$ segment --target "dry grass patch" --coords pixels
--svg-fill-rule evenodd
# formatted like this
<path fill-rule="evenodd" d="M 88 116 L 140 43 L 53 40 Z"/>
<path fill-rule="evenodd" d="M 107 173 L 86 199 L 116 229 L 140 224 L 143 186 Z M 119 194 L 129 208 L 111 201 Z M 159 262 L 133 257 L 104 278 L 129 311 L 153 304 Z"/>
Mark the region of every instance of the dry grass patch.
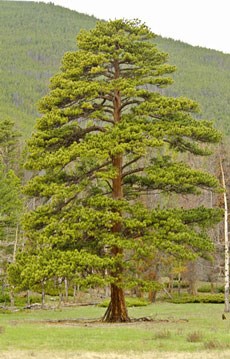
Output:
<path fill-rule="evenodd" d="M 169 330 L 163 329 L 165 330 L 159 331 L 156 333 L 155 332 L 154 339 L 167 339 L 171 338 L 171 332 Z"/>
<path fill-rule="evenodd" d="M 199 331 L 195 331 L 190 333 L 187 335 L 187 341 L 190 342 L 194 343 L 201 342 L 203 339 L 203 334 Z"/>
<path fill-rule="evenodd" d="M 199 353 L 190 353 L 182 352 L 178 353 L 172 352 L 163 353 L 159 352 L 150 352 L 137 354 L 133 353 L 120 354 L 118 353 L 106 353 L 84 352 L 65 352 L 61 353 L 53 352 L 47 352 L 25 351 L 18 351 L 0 352 L 1 359 L 52 359 L 115 359 L 205 359 L 230 359 L 230 350 L 227 351 L 221 351 L 218 355 L 218 352 L 203 351 Z"/>
<path fill-rule="evenodd" d="M 205 349 L 210 350 L 217 349 L 221 350 L 219 349 L 225 349 L 226 347 L 226 346 L 222 344 L 217 340 L 213 339 L 215 340 L 210 340 L 204 343 L 204 345 Z"/>

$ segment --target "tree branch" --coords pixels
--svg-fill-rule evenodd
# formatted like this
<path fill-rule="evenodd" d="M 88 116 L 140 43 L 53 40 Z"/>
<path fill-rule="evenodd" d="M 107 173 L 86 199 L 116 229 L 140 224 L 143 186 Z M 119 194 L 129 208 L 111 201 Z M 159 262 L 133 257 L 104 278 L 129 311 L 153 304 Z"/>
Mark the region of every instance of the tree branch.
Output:
<path fill-rule="evenodd" d="M 124 178 L 129 175 L 140 172 L 144 172 L 142 171 L 146 168 L 144 167 L 140 167 L 133 170 L 131 170 L 127 172 L 122 174 L 122 178 Z"/>
<path fill-rule="evenodd" d="M 125 168 L 136 162 L 143 157 L 141 156 L 139 156 L 135 158 L 129 162 L 125 164 L 122 168 L 123 171 L 124 169 Z"/>

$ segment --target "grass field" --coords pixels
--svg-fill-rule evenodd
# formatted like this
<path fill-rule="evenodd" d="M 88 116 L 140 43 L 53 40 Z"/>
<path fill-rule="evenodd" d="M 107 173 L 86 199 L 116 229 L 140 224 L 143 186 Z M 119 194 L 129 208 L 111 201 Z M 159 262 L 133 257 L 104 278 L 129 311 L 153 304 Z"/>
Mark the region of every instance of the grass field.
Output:
<path fill-rule="evenodd" d="M 133 322 L 126 324 L 107 324 L 94 320 L 101 318 L 105 309 L 94 306 L 69 308 L 64 308 L 60 310 L 31 310 L 0 314 L 0 359 L 39 358 L 43 359 L 54 358 L 90 359 L 107 358 L 116 359 L 131 358 L 136 359 L 173 358 L 178 359 L 187 358 L 224 359 L 230 358 L 230 313 L 226 315 L 227 319 L 222 321 L 223 304 L 181 304 L 157 303 L 149 306 L 129 309 L 129 313 L 132 318 L 151 317 L 153 321 Z"/>

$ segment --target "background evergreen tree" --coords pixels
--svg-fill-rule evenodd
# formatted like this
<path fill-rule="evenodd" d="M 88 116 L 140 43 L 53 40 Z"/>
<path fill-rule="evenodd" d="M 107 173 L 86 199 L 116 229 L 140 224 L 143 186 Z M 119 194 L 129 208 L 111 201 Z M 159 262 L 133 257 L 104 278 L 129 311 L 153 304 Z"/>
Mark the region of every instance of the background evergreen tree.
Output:
<path fill-rule="evenodd" d="M 21 182 L 18 176 L 20 168 L 20 153 L 19 134 L 15 127 L 14 123 L 9 119 L 0 120 L 0 265 L 2 284 L 3 288 L 5 283 L 6 269 L 8 263 L 13 261 L 15 257 L 18 243 L 20 227 L 19 225 L 22 212 Z"/>
<path fill-rule="evenodd" d="M 144 289 L 154 289 L 158 285 L 154 281 L 134 276 L 139 262 L 157 256 L 159 251 L 182 260 L 194 258 L 211 250 L 212 244 L 204 229 L 219 220 L 222 213 L 216 209 L 202 207 L 191 209 L 164 208 L 159 204 L 148 209 L 142 202 L 143 195 L 157 193 L 198 194 L 205 190 L 218 190 L 218 181 L 209 174 L 190 167 L 187 163 L 177 159 L 176 153 L 187 152 L 193 155 L 206 155 L 210 153 L 205 144 L 219 142 L 220 136 L 209 121 L 196 120 L 198 104 L 186 98 L 165 97 L 159 89 L 171 84 L 172 80 L 168 76 L 176 69 L 167 63 L 168 55 L 158 50 L 152 41 L 154 36 L 146 26 L 138 21 L 115 20 L 107 23 L 98 21 L 95 30 L 81 31 L 77 38 L 78 51 L 68 52 L 64 56 L 60 73 L 52 78 L 50 93 L 40 101 L 40 111 L 43 115 L 37 122 L 37 129 L 29 141 L 29 157 L 26 166 L 37 173 L 26 185 L 26 192 L 39 203 L 36 209 L 28 213 L 24 221 L 28 239 L 26 250 L 17 260 L 21 278 L 28 283 L 35 282 L 41 267 L 46 280 L 53 277 L 58 269 L 60 276 L 75 275 L 81 285 L 111 285 L 111 301 L 104 317 L 105 321 L 129 321 L 123 289 L 138 286 Z"/>
<path fill-rule="evenodd" d="M 20 151 L 21 153 L 19 138 L 20 140 L 20 135 L 19 131 L 17 131 L 15 127 L 15 123 L 12 120 L 8 119 L 4 119 L 0 120 L 0 155 L 1 161 L 4 165 L 6 168 L 6 170 L 13 169 L 17 172 L 19 172 L 20 162 Z"/>

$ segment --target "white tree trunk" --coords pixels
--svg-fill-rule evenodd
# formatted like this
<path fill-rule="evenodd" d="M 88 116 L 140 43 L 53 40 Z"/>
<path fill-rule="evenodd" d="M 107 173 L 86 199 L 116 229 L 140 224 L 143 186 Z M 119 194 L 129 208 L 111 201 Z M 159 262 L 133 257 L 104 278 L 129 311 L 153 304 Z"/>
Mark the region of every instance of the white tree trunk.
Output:
<path fill-rule="evenodd" d="M 225 288 L 224 292 L 225 296 L 225 306 L 224 310 L 225 312 L 229 312 L 229 248 L 228 229 L 228 207 L 227 198 L 226 187 L 224 171 L 222 161 L 220 157 L 220 167 L 222 179 L 222 182 L 224 190 L 223 196 L 224 202 L 224 230 L 225 250 L 225 272 L 224 270 L 225 276 Z"/>
<path fill-rule="evenodd" d="M 16 259 L 17 247 L 18 243 L 19 229 L 19 225 L 17 224 L 15 232 L 15 239 L 14 244 L 13 257 L 13 261 L 14 263 Z"/>

